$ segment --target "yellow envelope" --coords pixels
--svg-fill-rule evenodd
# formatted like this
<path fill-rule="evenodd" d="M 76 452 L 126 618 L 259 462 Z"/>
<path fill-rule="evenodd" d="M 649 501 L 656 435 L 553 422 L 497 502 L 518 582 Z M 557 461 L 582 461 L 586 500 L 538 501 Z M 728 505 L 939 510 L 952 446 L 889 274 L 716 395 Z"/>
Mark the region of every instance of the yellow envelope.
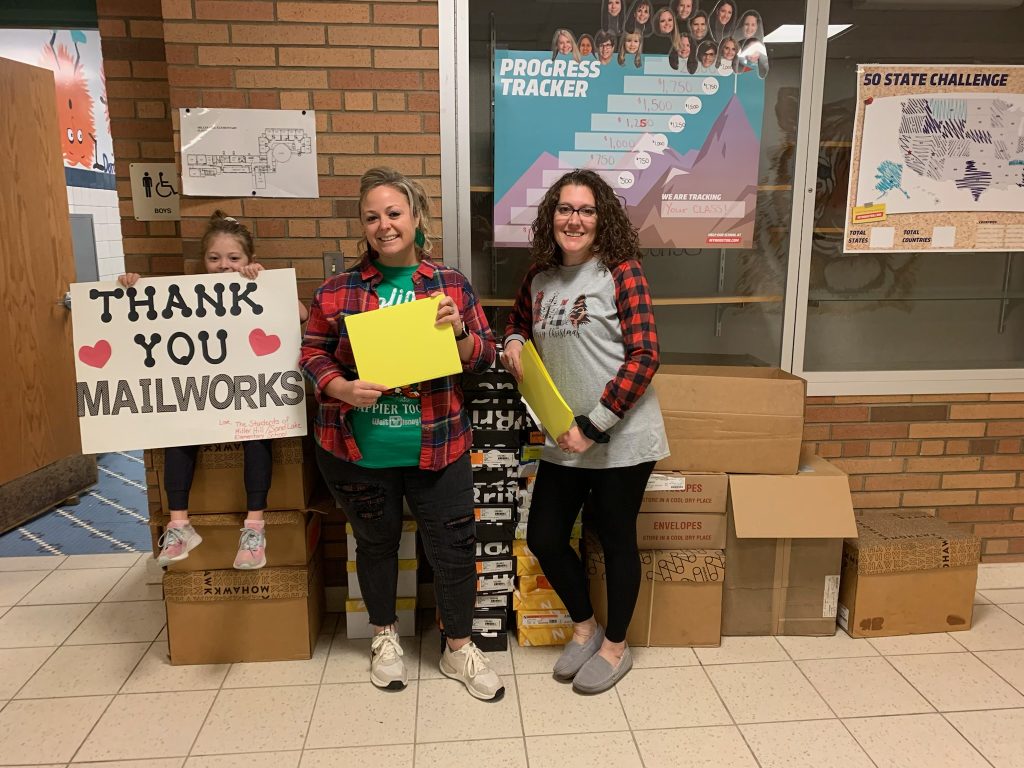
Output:
<path fill-rule="evenodd" d="M 523 379 L 519 384 L 519 391 L 541 421 L 541 425 L 554 439 L 567 432 L 574 422 L 573 413 L 559 392 L 547 371 L 532 341 L 527 341 L 521 352 L 521 361 L 523 372 Z"/>
<path fill-rule="evenodd" d="M 451 326 L 434 327 L 438 305 L 442 297 L 438 296 L 395 305 L 346 317 L 345 321 L 353 351 L 359 376 L 364 381 L 392 388 L 460 373 L 463 369 Z"/>

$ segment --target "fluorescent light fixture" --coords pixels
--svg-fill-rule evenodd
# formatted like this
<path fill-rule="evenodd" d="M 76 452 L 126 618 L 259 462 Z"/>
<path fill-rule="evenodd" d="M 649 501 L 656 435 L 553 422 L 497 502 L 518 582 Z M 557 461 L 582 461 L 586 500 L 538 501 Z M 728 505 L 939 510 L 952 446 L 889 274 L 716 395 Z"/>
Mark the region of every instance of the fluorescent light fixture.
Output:
<path fill-rule="evenodd" d="M 803 42 L 804 36 L 804 25 L 800 24 L 785 24 L 780 26 L 768 34 L 764 39 L 764 43 L 769 44 L 794 43 L 799 43 Z M 852 24 L 829 24 L 827 37 L 830 39 L 850 28 Z"/>

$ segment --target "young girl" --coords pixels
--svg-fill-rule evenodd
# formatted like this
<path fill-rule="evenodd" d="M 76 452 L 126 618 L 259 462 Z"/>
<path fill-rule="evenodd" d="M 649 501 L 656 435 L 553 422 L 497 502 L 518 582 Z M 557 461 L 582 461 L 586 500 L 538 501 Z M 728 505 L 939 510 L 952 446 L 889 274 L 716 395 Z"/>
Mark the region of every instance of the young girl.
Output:
<path fill-rule="evenodd" d="M 188 522 L 188 502 L 199 445 L 165 448 L 165 484 L 171 521 L 159 542 L 161 549 L 156 561 L 162 566 L 186 559 L 190 551 L 201 543 L 201 537 Z M 242 529 L 238 551 L 233 565 L 235 569 L 246 570 L 262 568 L 266 563 L 265 552 L 266 548 L 263 515 L 271 482 L 272 469 L 271 440 L 253 440 L 242 443 L 245 455 L 244 478 L 247 496 L 247 516 Z M 214 212 L 201 242 L 205 271 L 210 274 L 237 272 L 249 279 L 256 279 L 263 266 L 253 261 L 254 247 L 252 235 L 245 226 L 218 210 Z M 138 273 L 126 273 L 117 279 L 123 287 L 132 287 L 141 279 Z M 300 301 L 299 306 L 300 322 L 304 322 L 309 314 Z"/>

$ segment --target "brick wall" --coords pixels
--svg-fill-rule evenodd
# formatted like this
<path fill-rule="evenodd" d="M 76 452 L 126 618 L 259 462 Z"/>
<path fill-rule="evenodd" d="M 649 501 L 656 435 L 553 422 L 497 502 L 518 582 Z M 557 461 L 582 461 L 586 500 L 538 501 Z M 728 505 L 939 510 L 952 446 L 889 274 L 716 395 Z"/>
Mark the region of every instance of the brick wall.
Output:
<path fill-rule="evenodd" d="M 129 167 L 134 161 L 175 162 L 160 0 L 96 0 L 112 134 L 126 271 L 152 275 L 181 274 L 183 266 L 179 223 L 174 221 L 140 222 L 134 219 L 131 198 Z"/>
<path fill-rule="evenodd" d="M 1024 561 L 1024 455 L 1021 450 L 1024 433 L 1024 394 L 983 394 L 856 397 L 810 397 L 806 409 L 805 441 L 821 455 L 828 458 L 849 474 L 854 506 L 858 509 L 921 509 L 974 531 L 983 541 L 983 558 L 985 562 Z"/>
<path fill-rule="evenodd" d="M 287 0 L 163 0 L 163 13 L 169 95 L 176 130 L 181 107 L 227 107 L 281 109 L 312 109 L 316 111 L 320 199 L 183 198 L 181 230 L 186 269 L 194 269 L 201 236 L 210 213 L 218 207 L 243 220 L 254 231 L 259 261 L 269 268 L 293 266 L 298 272 L 300 297 L 308 299 L 324 278 L 323 253 L 342 251 L 349 263 L 358 253 L 361 231 L 356 217 L 359 176 L 372 165 L 388 164 L 420 180 L 433 200 L 436 231 L 440 231 L 440 164 L 437 2 L 296 2 Z"/>

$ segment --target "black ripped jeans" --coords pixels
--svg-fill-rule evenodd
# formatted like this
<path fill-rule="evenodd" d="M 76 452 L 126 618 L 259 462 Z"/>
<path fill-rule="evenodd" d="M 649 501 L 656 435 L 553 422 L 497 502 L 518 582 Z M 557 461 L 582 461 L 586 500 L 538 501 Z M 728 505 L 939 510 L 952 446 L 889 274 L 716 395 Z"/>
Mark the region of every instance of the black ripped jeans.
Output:
<path fill-rule="evenodd" d="M 471 636 L 476 589 L 475 554 L 475 523 L 473 505 L 473 478 L 469 455 L 465 454 L 450 465 L 437 472 L 413 467 L 369 469 L 339 459 L 318 445 L 316 451 L 318 464 L 332 494 L 346 514 L 356 538 L 356 568 L 370 623 L 377 626 L 389 626 L 397 620 L 395 611 L 398 571 L 398 552 L 402 530 L 403 497 L 407 499 L 418 524 L 427 557 L 435 573 L 435 590 L 446 634 L 454 639 Z"/>

